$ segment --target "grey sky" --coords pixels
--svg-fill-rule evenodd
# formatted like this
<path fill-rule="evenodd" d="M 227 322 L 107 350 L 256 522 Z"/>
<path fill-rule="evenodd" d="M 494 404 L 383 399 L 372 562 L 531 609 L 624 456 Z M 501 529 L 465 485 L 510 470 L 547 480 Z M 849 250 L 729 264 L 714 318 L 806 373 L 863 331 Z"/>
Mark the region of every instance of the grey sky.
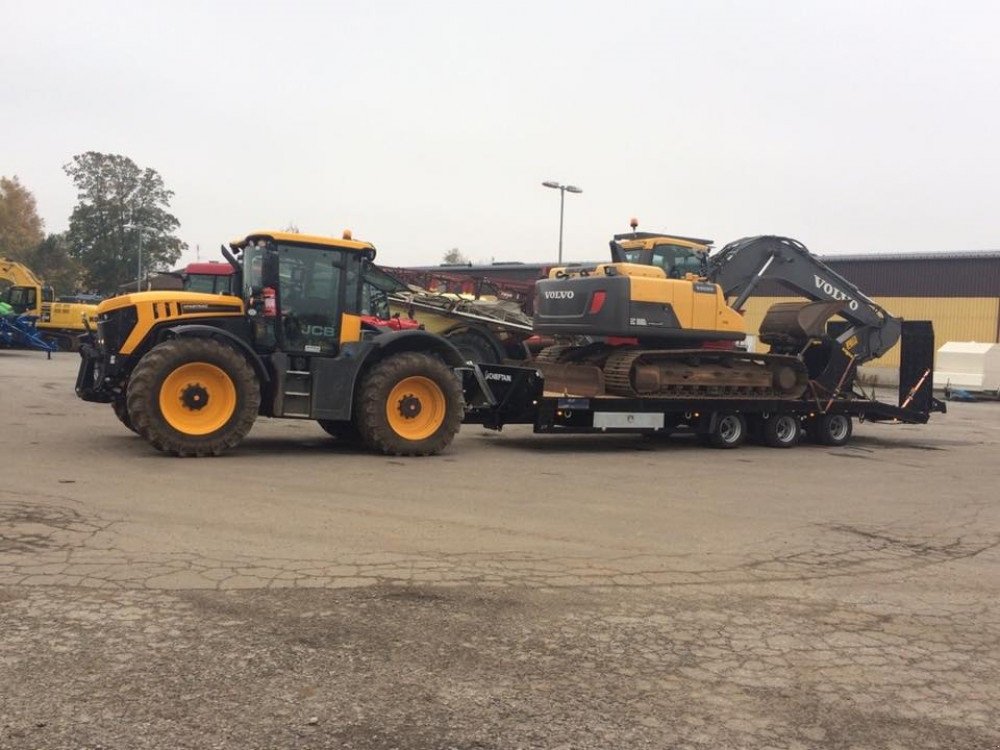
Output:
<path fill-rule="evenodd" d="M 160 171 L 171 190 L 182 239 L 214 259 L 220 242 L 253 229 L 297 224 L 302 231 L 338 234 L 345 227 L 377 245 L 386 264 L 436 263 L 451 246 L 478 260 L 550 260 L 556 255 L 558 194 L 539 185 L 549 178 L 582 186 L 583 195 L 567 196 L 565 255 L 572 260 L 604 257 L 608 238 L 636 214 L 643 228 L 709 236 L 720 243 L 752 233 L 785 233 L 822 252 L 999 248 L 1000 4 L 991 2 L 452 2 L 121 3 L 0 1 L 0 145 L 0 175 L 16 175 L 34 192 L 49 231 L 64 229 L 76 195 L 61 167 L 75 153 L 91 150 L 121 153 Z"/>

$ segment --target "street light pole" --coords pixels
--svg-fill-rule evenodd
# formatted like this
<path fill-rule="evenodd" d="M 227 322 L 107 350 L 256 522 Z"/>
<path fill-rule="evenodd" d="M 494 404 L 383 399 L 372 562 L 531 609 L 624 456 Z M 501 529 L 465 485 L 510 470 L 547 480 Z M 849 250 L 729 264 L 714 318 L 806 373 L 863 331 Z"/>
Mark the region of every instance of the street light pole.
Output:
<path fill-rule="evenodd" d="M 142 247 L 143 227 L 139 227 L 138 251 L 137 256 L 137 292 L 141 292 L 142 253 Z"/>
<path fill-rule="evenodd" d="M 137 292 L 142 292 L 142 247 L 143 233 L 150 230 L 148 227 L 131 222 L 125 226 L 130 229 L 134 229 L 138 231 L 137 271 Z"/>
<path fill-rule="evenodd" d="M 584 192 L 579 187 L 568 185 L 564 185 L 556 181 L 546 181 L 541 184 L 549 188 L 558 189 L 560 192 L 560 209 L 559 232 L 558 257 L 558 263 L 562 264 L 563 235 L 564 215 L 564 207 L 565 193 L 568 192 L 578 194 Z"/>

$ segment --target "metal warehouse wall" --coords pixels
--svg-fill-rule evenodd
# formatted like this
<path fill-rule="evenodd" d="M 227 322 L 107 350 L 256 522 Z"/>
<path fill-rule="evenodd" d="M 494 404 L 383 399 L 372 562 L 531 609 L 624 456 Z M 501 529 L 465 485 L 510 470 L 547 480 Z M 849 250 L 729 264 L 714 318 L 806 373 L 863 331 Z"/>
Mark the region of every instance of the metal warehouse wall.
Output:
<path fill-rule="evenodd" d="M 894 315 L 908 320 L 932 320 L 934 327 L 936 349 L 948 341 L 972 341 L 998 343 L 998 327 L 1000 323 L 1000 297 L 900 297 L 874 296 L 874 300 Z M 751 298 L 746 305 L 747 332 L 757 335 L 759 327 L 768 308 L 778 302 L 802 302 L 801 297 L 761 297 Z M 899 344 L 880 359 L 871 363 L 873 367 L 899 367 Z M 767 348 L 758 344 L 758 350 Z"/>
<path fill-rule="evenodd" d="M 904 254 L 873 256 L 820 256 L 822 261 L 871 297 L 1000 297 L 1000 253 L 987 251 L 971 253 L 923 254 Z M 760 295 L 783 296 L 788 292 L 774 281 L 765 281 L 758 287 Z"/>

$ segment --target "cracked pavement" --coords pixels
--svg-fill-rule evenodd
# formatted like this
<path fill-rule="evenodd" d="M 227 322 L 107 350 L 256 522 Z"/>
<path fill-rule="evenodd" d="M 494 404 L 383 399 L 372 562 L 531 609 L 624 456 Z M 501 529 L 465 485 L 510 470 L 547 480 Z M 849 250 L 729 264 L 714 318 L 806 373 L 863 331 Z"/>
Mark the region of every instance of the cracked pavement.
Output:
<path fill-rule="evenodd" d="M 1000 506 L 997 495 L 1000 404 L 951 404 L 951 413 L 921 427 L 861 425 L 849 447 L 717 451 L 681 439 L 663 442 L 627 436 L 535 436 L 521 427 L 497 434 L 466 427 L 446 455 L 425 459 L 385 459 L 339 444 L 310 422 L 260 420 L 238 451 L 216 459 L 184 460 L 161 456 L 122 427 L 107 406 L 79 402 L 72 393 L 76 357 L 0 351 L 0 456 L 0 748 L 742 748 L 996 748 L 1000 746 Z"/>

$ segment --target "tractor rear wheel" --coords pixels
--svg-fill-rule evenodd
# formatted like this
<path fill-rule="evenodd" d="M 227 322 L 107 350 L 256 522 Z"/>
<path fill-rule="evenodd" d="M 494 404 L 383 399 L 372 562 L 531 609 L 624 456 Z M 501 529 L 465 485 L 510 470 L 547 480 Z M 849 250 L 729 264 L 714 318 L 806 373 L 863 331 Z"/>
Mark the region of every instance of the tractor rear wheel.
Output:
<path fill-rule="evenodd" d="M 374 365 L 365 375 L 359 392 L 356 417 L 357 428 L 365 445 L 384 454 L 399 455 L 429 455 L 438 453 L 449 445 L 460 427 L 464 411 L 462 390 L 456 374 L 443 362 L 429 353 L 405 352 L 389 356 Z"/>
<path fill-rule="evenodd" d="M 216 340 L 204 338 L 178 338 L 163 342 L 146 353 L 133 370 L 127 389 L 128 413 L 135 430 L 157 449 L 180 456 L 217 455 L 237 445 L 249 431 L 257 415 L 260 402 L 260 387 L 254 371 L 243 355 L 228 345 Z"/>

